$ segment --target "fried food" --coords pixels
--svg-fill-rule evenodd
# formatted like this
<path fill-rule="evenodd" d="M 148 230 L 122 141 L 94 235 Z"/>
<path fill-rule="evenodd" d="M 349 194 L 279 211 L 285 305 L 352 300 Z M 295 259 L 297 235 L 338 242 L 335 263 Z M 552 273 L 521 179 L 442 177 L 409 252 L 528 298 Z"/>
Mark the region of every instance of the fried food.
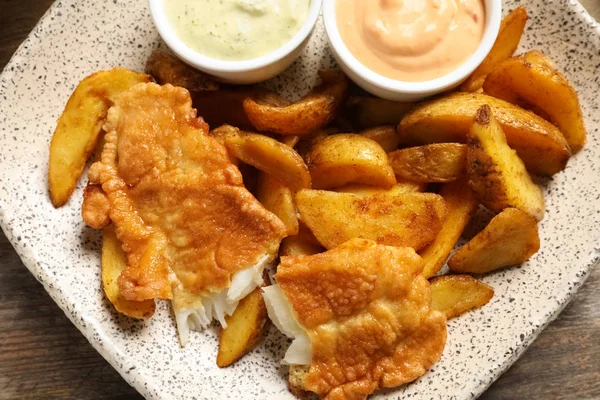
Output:
<path fill-rule="evenodd" d="M 395 175 L 389 163 L 387 154 L 376 141 L 354 134 L 336 134 L 317 141 L 306 156 L 306 159 L 312 180 L 313 188 L 318 189 L 329 189 L 343 186 L 350 183 L 364 184 L 388 188 L 396 183 Z"/>
<path fill-rule="evenodd" d="M 85 188 L 83 193 L 82 212 L 82 219 L 87 225 L 95 229 L 102 229 L 111 223 L 109 214 L 110 208 L 110 204 L 106 195 L 103 191 L 100 185 L 92 185 L 88 184 Z"/>
<path fill-rule="evenodd" d="M 430 309 L 431 295 L 428 281 L 421 275 L 422 262 L 413 249 L 383 246 L 368 240 L 354 239 L 337 248 L 318 255 L 282 257 L 275 277 L 277 284 L 263 289 L 269 315 L 279 329 L 294 340 L 286 353 L 284 361 L 291 365 L 289 381 L 292 392 L 311 391 L 326 399 L 363 399 L 379 388 L 395 387 L 414 380 L 425 373 L 440 358 L 446 342 L 446 320 L 442 314 Z"/>
<path fill-rule="evenodd" d="M 467 172 L 469 183 L 479 201 L 487 207 L 495 211 L 499 212 L 508 207 L 515 207 L 529 214 L 538 220 L 542 220 L 545 212 L 545 204 L 543 194 L 540 188 L 533 182 L 520 158 L 508 145 L 501 126 L 496 120 L 489 106 L 484 105 L 478 111 L 473 125 L 468 135 Z"/>
<path fill-rule="evenodd" d="M 102 255 L 102 284 L 106 296 L 118 312 L 130 317 L 140 319 L 148 319 L 155 313 L 155 301 L 152 299 L 141 301 L 133 301 L 125 299 L 121 293 L 117 281 L 121 273 L 126 267 L 127 260 L 125 254 L 121 248 L 121 244 L 116 235 L 113 226 L 109 225 L 104 228 L 103 232 Z"/>
<path fill-rule="evenodd" d="M 107 111 L 119 94 L 137 83 L 151 81 L 151 77 L 121 68 L 115 68 L 110 70 L 96 72 L 81 81 L 69 99 L 59 119 L 50 144 L 48 181 L 51 198 L 54 206 L 58 207 L 66 203 L 75 188 L 87 160 L 94 149 L 98 140 Z"/>
<path fill-rule="evenodd" d="M 251 124 L 258 130 L 287 135 L 307 135 L 323 128 L 331 122 L 336 116 L 347 96 L 348 88 L 348 80 L 342 72 L 335 70 L 320 70 L 319 74 L 322 80 L 322 84 L 316 87 L 308 94 L 296 102 L 288 105 L 282 106 L 267 103 L 258 98 L 250 96 L 243 101 L 243 108 Z"/>
<path fill-rule="evenodd" d="M 292 236 L 298 234 L 299 226 L 295 203 L 294 202 L 294 194 L 290 188 L 283 184 L 280 180 L 265 172 L 261 172 L 258 178 L 258 182 L 256 192 L 256 197 L 261 204 L 269 211 L 276 215 L 283 223 L 286 227 L 287 231 L 287 236 Z"/>
<path fill-rule="evenodd" d="M 526 213 L 514 208 L 507 208 L 492 219 L 486 228 L 458 250 L 447 263 L 452 271 L 464 273 L 472 273 L 483 274 L 504 267 L 520 264 L 528 259 L 540 249 L 540 243 L 537 224 L 536 220 Z"/>
<path fill-rule="evenodd" d="M 279 256 L 304 255 L 311 255 L 323 252 L 326 250 L 319 242 L 305 224 L 300 222 L 298 234 L 284 238 L 282 241 L 280 248 Z"/>
<path fill-rule="evenodd" d="M 416 103 L 405 103 L 392 101 L 374 97 L 366 97 L 354 96 L 349 98 L 346 106 L 348 115 L 362 129 L 371 128 L 383 125 L 397 125 L 404 115 L 414 107 Z"/>
<path fill-rule="evenodd" d="M 311 188 L 311 177 L 307 166 L 301 156 L 294 150 L 290 147 L 270 137 L 258 134 L 244 132 L 240 135 L 233 135 L 226 137 L 225 144 L 229 152 L 241 161 L 254 166 L 258 169 L 269 174 L 278 179 L 286 186 L 295 191 L 304 188 Z"/>
<path fill-rule="evenodd" d="M 498 36 L 490 52 L 480 65 L 465 82 L 461 85 L 460 90 L 468 92 L 476 92 L 480 90 L 487 75 L 498 65 L 503 61 L 513 55 L 519 45 L 528 17 L 525 7 L 521 6 L 510 12 L 503 20 L 501 24 Z"/>
<path fill-rule="evenodd" d="M 397 132 L 395 125 L 383 125 L 364 130 L 359 134 L 364 137 L 375 141 L 382 147 L 384 151 L 388 153 L 393 151 L 397 149 L 400 143 L 400 138 Z"/>
<path fill-rule="evenodd" d="M 226 323 L 226 327 L 221 330 L 219 336 L 219 347 L 216 362 L 219 367 L 226 367 L 234 363 L 255 347 L 261 336 L 267 319 L 267 312 L 262 293 L 262 289 L 258 287 L 240 301 L 236 309 L 232 315 L 225 318 Z"/>
<path fill-rule="evenodd" d="M 403 182 L 399 182 L 389 189 L 374 186 L 357 184 L 351 184 L 335 189 L 336 192 L 343 193 L 350 193 L 359 196 L 367 196 L 389 192 L 389 193 L 394 194 L 421 192 L 425 191 L 426 185 L 418 182 L 405 181 Z"/>
<path fill-rule="evenodd" d="M 448 275 L 434 278 L 430 280 L 431 292 L 432 299 L 431 308 L 444 314 L 447 319 L 452 319 L 474 309 L 480 308 L 487 304 L 494 296 L 494 291 L 492 287 L 468 275 Z"/>
<path fill-rule="evenodd" d="M 478 208 L 479 204 L 467 182 L 466 177 L 454 182 L 444 184 L 440 190 L 440 194 L 445 201 L 447 212 L 446 218 L 439 233 L 433 242 L 419 253 L 423 259 L 424 265 L 423 274 L 427 279 L 438 273 L 445 263 L 461 236 L 465 228 Z"/>
<path fill-rule="evenodd" d="M 485 92 L 490 95 L 517 104 L 524 102 L 528 106 L 533 106 L 543 112 L 560 129 L 571 149 L 574 153 L 581 150 L 586 141 L 586 130 L 584 124 L 583 116 L 577 93 L 573 87 L 560 72 L 544 63 L 530 63 L 525 55 L 507 59 L 493 69 L 487 77 L 483 86 Z M 529 57 L 539 60 L 541 55 L 534 55 Z"/>
<path fill-rule="evenodd" d="M 219 89 L 219 84 L 213 80 L 210 76 L 186 64 L 178 58 L 159 50 L 154 50 L 146 62 L 146 73 L 154 77 L 157 82 L 162 85 L 167 84 L 182 87 L 190 91 L 215 91 Z"/>
<path fill-rule="evenodd" d="M 467 146 L 463 144 L 453 143 L 438 143 L 428 145 L 397 150 L 388 154 L 389 161 L 397 177 L 410 181 L 421 182 L 450 182 L 458 179 L 465 174 L 465 170 Z"/>
<path fill-rule="evenodd" d="M 106 141 L 100 162 L 93 164 L 89 172 L 91 184 L 100 184 L 110 203 L 110 216 L 127 257 L 127 265 L 118 279 L 119 290 L 125 299 L 135 301 L 171 298 L 182 344 L 186 343 L 190 329 L 201 329 L 209 324 L 214 316 L 225 326 L 225 314 L 231 315 L 240 300 L 262 283 L 262 269 L 276 256 L 279 244 L 286 231 L 282 222 L 266 209 L 244 188 L 239 170 L 232 164 L 223 145 L 208 134 L 208 127 L 191 106 L 191 100 L 187 90 L 169 85 L 161 86 L 150 83 L 135 86 L 117 98 L 108 113 L 106 125 Z"/>
<path fill-rule="evenodd" d="M 446 142 L 465 143 L 467 134 L 473 122 L 478 109 L 484 105 L 488 105 L 505 133 L 509 145 L 514 148 L 529 170 L 535 174 L 550 176 L 564 169 L 571 154 L 568 144 L 558 128 L 533 113 L 499 99 L 482 94 L 468 93 L 455 93 L 420 105 L 405 117 L 401 122 L 399 127 L 402 143 L 413 145 Z"/>
<path fill-rule="evenodd" d="M 353 238 L 363 238 L 373 240 L 378 243 L 392 246 L 409 247 L 419 250 L 431 243 L 441 230 L 446 214 L 446 207 L 441 196 L 431 193 L 396 193 L 392 190 L 369 196 L 359 196 L 349 193 L 339 193 L 321 190 L 300 190 L 296 196 L 296 204 L 302 220 L 325 248 L 332 249 Z"/>
<path fill-rule="evenodd" d="M 256 129 L 250 121 L 244 110 L 243 103 L 245 99 L 251 98 L 255 101 L 275 107 L 284 107 L 290 103 L 277 94 L 265 88 L 253 86 L 243 86 L 235 87 L 222 85 L 219 90 L 208 92 L 204 91 L 191 93 L 194 107 L 199 110 L 204 120 L 212 127 L 217 127 L 221 125 L 228 124 L 246 130 L 253 131 Z"/>

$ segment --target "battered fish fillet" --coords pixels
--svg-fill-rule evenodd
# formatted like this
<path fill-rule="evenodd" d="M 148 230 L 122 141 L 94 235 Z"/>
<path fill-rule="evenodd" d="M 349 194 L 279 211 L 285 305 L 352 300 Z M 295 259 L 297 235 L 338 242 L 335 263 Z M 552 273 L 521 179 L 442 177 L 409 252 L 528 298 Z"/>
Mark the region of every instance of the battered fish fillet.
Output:
<path fill-rule="evenodd" d="M 139 301 L 156 298 L 172 300 L 182 345 L 187 342 L 189 329 L 202 329 L 215 318 L 225 325 L 225 314 L 232 314 L 239 301 L 261 283 L 263 269 L 275 256 L 286 231 L 282 222 L 265 208 L 244 188 L 240 172 L 230 161 L 223 145 L 208 135 L 208 127 L 192 107 L 189 92 L 183 88 L 150 83 L 136 85 L 117 99 L 107 115 L 105 144 L 100 161 L 93 164 L 89 173 L 90 183 L 101 184 L 110 206 L 109 214 L 127 257 L 128 265 L 117 281 L 124 299 Z"/>
<path fill-rule="evenodd" d="M 414 380 L 425 373 L 440 358 L 446 342 L 446 319 L 441 313 L 431 310 L 431 295 L 428 281 L 421 276 L 423 262 L 413 249 L 379 245 L 370 240 L 353 239 L 338 247 L 318 255 L 282 257 L 275 278 L 278 283 L 263 290 L 270 318 L 283 332 L 295 339 L 285 356 L 284 362 L 290 364 L 290 388 L 294 393 L 313 392 L 326 399 L 364 399 L 376 389 L 395 387 Z"/>

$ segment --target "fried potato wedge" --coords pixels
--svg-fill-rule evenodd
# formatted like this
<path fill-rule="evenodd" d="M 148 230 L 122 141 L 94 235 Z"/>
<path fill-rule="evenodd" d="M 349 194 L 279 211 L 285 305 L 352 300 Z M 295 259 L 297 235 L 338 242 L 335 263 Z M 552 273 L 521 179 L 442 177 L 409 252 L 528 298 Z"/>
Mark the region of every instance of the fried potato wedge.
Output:
<path fill-rule="evenodd" d="M 114 98 L 137 83 L 151 81 L 152 77 L 122 68 L 116 68 L 109 70 L 96 72 L 81 81 L 69 99 L 59 119 L 50 144 L 48 181 L 51 199 L 54 206 L 58 207 L 66 203 L 75 188 L 87 160 L 95 147 L 104 122 L 107 111 L 113 103 Z"/>
<path fill-rule="evenodd" d="M 460 87 L 461 90 L 467 92 L 476 92 L 481 89 L 486 76 L 500 63 L 514 54 L 521 40 L 528 17 L 525 7 L 521 6 L 509 13 L 503 20 L 501 24 L 498 36 L 490 52 L 481 64 L 472 74 Z"/>
<path fill-rule="evenodd" d="M 84 189 L 82 207 L 82 218 L 85 223 L 92 228 L 97 229 L 102 229 L 111 223 L 109 214 L 110 208 L 110 204 L 106 195 L 102 189 L 101 185 L 91 184 L 89 183 Z"/>
<path fill-rule="evenodd" d="M 389 188 L 396 183 L 394 172 L 389 163 L 388 156 L 381 146 L 375 141 L 356 134 L 337 134 L 320 139 L 314 144 L 306 157 L 314 188 L 319 189 L 329 189 L 343 186 L 350 183 L 358 183 Z"/>
<path fill-rule="evenodd" d="M 388 154 L 389 161 L 397 177 L 407 180 L 418 182 L 450 182 L 458 179 L 465 174 L 467 145 L 455 143 L 437 143 L 428 145 L 397 150 Z"/>
<path fill-rule="evenodd" d="M 255 128 L 259 130 L 287 135 L 307 135 L 324 128 L 334 119 L 346 98 L 349 86 L 347 78 L 342 72 L 335 70 L 320 70 L 319 74 L 322 80 L 322 84 L 316 87 L 304 97 L 292 104 L 285 106 L 269 104 L 254 97 L 250 97 L 244 100 L 243 107 L 249 120 Z"/>
<path fill-rule="evenodd" d="M 336 192 L 343 193 L 350 193 L 359 196 L 367 196 L 384 193 L 396 194 L 407 193 L 421 192 L 425 191 L 426 184 L 418 182 L 404 181 L 396 184 L 389 189 L 367 185 L 355 184 L 351 184 L 335 189 Z"/>
<path fill-rule="evenodd" d="M 210 76 L 199 71 L 186 64 L 178 58 L 159 50 L 154 50 L 146 62 L 146 73 L 154 77 L 157 82 L 162 85 L 167 84 L 182 87 L 190 91 L 215 91 L 219 89 L 219 84 L 213 80 Z"/>
<path fill-rule="evenodd" d="M 447 319 L 452 319 L 474 309 L 480 308 L 487 304 L 494 296 L 494 291 L 492 287 L 468 275 L 447 275 L 434 278 L 430 280 L 432 302 L 431 306 L 433 310 L 439 311 L 445 315 Z"/>
<path fill-rule="evenodd" d="M 225 144 L 229 152 L 238 159 L 257 168 L 261 171 L 265 172 L 280 180 L 286 186 L 295 191 L 304 188 L 311 188 L 311 176 L 307 167 L 301 156 L 294 150 L 290 147 L 270 137 L 258 134 L 244 132 L 242 135 L 233 135 L 225 137 Z"/>
<path fill-rule="evenodd" d="M 354 120 L 359 127 L 363 129 L 375 127 L 388 124 L 397 125 L 404 115 L 414 107 L 416 103 L 410 103 L 396 102 L 374 97 L 362 97 L 356 96 L 349 99 L 346 106 L 348 115 Z"/>
<path fill-rule="evenodd" d="M 360 134 L 362 136 L 375 141 L 383 148 L 385 152 L 389 153 L 397 149 L 400 143 L 400 138 L 397 131 L 396 127 L 393 125 L 383 125 L 361 131 Z"/>
<path fill-rule="evenodd" d="M 298 220 L 293 192 L 278 179 L 262 171 L 259 176 L 256 191 L 256 197 L 265 208 L 274 214 L 283 222 L 286 227 L 288 236 L 292 236 L 298 234 Z"/>
<path fill-rule="evenodd" d="M 506 208 L 511 207 L 517 208 L 529 214 L 539 221 L 543 218 L 545 211 L 545 204 L 543 194 L 540 188 L 533 182 L 520 158 L 508 145 L 501 126 L 496 121 L 489 106 L 484 105 L 478 111 L 473 125 L 468 135 L 467 168 L 467 174 L 470 186 L 481 203 L 494 211 L 499 212 Z"/>
<path fill-rule="evenodd" d="M 102 260 L 102 280 L 103 288 L 107 298 L 113 305 L 117 311 L 125 315 L 133 318 L 144 319 L 150 318 L 155 312 L 155 300 L 147 300 L 139 302 L 124 299 L 119 290 L 118 279 L 126 265 L 126 257 L 121 247 L 121 244 L 116 235 L 113 226 L 109 225 L 103 229 Z"/>
<path fill-rule="evenodd" d="M 238 360 L 252 349 L 260 339 L 264 326 L 267 321 L 267 310 L 262 295 L 262 289 L 259 287 L 253 291 L 240 301 L 236 309 L 232 315 L 225 318 L 228 327 L 221 329 L 219 337 L 219 345 L 216 362 L 219 367 L 225 367 L 229 366 Z"/>
<path fill-rule="evenodd" d="M 485 93 L 498 98 L 514 103 L 522 101 L 539 109 L 550 118 L 551 122 L 555 124 L 563 134 L 572 151 L 577 152 L 582 148 L 586 140 L 586 130 L 584 124 L 583 116 L 577 93 L 564 76 L 555 69 L 544 64 L 535 64 L 527 60 L 526 56 L 508 58 L 495 68 L 487 77 L 483 86 Z M 538 59 L 539 55 L 529 56 Z"/>
<path fill-rule="evenodd" d="M 424 268 L 422 273 L 427 279 L 437 274 L 447 261 L 448 257 L 456 245 L 462 234 L 465 228 L 478 208 L 479 204 L 468 184 L 466 177 L 454 182 L 444 184 L 440 190 L 440 195 L 444 198 L 446 206 L 447 212 L 446 218 L 440 231 L 434 241 L 419 253 L 423 260 L 424 264 Z"/>
<path fill-rule="evenodd" d="M 487 227 L 457 251 L 448 262 L 450 269 L 455 272 L 483 274 L 504 267 L 521 264 L 528 259 L 540 249 L 540 243 L 537 222 L 528 214 L 514 208 L 507 208 L 491 220 Z"/>
<path fill-rule="evenodd" d="M 302 220 L 325 248 L 331 249 L 353 238 L 371 239 L 381 244 L 394 246 L 409 247 L 419 250 L 431 243 L 435 238 L 441 229 L 446 215 L 446 207 L 442 197 L 432 193 L 405 193 L 401 194 L 386 192 L 369 196 L 359 196 L 349 193 L 339 193 L 321 190 L 300 190 L 296 196 L 296 204 Z"/>
<path fill-rule="evenodd" d="M 326 251 L 326 250 L 319 242 L 305 224 L 301 223 L 299 225 L 299 231 L 297 235 L 287 237 L 282 240 L 279 254 L 280 256 L 301 255 L 311 255 L 320 253 Z"/>
<path fill-rule="evenodd" d="M 547 176 L 552 175 L 564 169 L 571 154 L 568 144 L 558 128 L 535 114 L 507 102 L 484 94 L 466 93 L 456 93 L 420 105 L 401 121 L 399 128 L 402 143 L 412 145 L 446 142 L 465 143 L 467 133 L 472 125 L 478 109 L 484 105 L 489 105 L 496 119 L 502 127 L 509 145 L 514 148 L 527 167 L 532 173 Z"/>
<path fill-rule="evenodd" d="M 223 85 L 219 90 L 210 92 L 203 91 L 199 92 L 191 92 L 193 106 L 203 118 L 211 127 L 215 127 L 226 124 L 232 125 L 239 128 L 252 131 L 255 130 L 244 110 L 243 104 L 244 100 L 250 98 L 262 104 L 268 104 L 272 106 L 283 107 L 290 103 L 274 92 L 264 88 L 253 86 L 244 86 L 232 87 Z"/>

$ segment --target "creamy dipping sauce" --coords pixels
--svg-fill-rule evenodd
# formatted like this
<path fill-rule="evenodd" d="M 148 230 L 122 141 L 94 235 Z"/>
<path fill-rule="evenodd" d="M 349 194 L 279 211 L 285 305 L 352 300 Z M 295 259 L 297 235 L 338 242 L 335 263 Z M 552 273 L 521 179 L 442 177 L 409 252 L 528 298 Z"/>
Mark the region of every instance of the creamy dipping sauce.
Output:
<path fill-rule="evenodd" d="M 287 43 L 298 31 L 307 17 L 310 0 L 164 0 L 167 17 L 177 36 L 192 49 L 206 56 L 221 60 L 234 61 L 253 59 L 272 52 Z"/>
<path fill-rule="evenodd" d="M 482 40 L 485 24 L 485 8 L 482 0 L 337 0 L 336 9 L 336 21 L 342 39 L 349 50 L 363 65 L 377 73 L 390 78 L 403 81 L 426 81 L 440 77 L 456 69 L 474 53 Z"/>

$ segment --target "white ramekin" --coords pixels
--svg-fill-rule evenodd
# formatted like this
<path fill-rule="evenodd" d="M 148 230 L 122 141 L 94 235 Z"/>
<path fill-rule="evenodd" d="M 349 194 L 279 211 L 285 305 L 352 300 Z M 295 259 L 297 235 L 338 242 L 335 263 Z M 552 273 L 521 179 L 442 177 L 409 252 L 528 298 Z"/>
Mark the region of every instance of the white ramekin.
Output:
<path fill-rule="evenodd" d="M 299 30 L 293 38 L 281 47 L 270 53 L 255 59 L 239 61 L 225 61 L 212 58 L 197 52 L 189 47 L 179 39 L 169 22 L 164 7 L 168 0 L 149 0 L 152 17 L 160 35 L 170 49 L 181 59 L 188 64 L 221 80 L 228 83 L 245 84 L 255 83 L 266 80 L 278 74 L 287 68 L 300 54 L 308 42 L 320 13 L 322 0 L 311 0 L 306 19 Z"/>
<path fill-rule="evenodd" d="M 486 19 L 484 33 L 481 43 L 475 52 L 468 60 L 455 70 L 445 76 L 424 82 L 406 82 L 385 77 L 369 69 L 357 60 L 348 49 L 344 43 L 337 27 L 336 14 L 336 8 L 337 0 L 323 0 L 323 18 L 331 49 L 338 63 L 344 72 L 358 85 L 372 94 L 389 100 L 400 101 L 416 101 L 457 87 L 479 66 L 490 51 L 497 37 L 502 17 L 502 0 L 484 0 L 486 12 Z"/>

